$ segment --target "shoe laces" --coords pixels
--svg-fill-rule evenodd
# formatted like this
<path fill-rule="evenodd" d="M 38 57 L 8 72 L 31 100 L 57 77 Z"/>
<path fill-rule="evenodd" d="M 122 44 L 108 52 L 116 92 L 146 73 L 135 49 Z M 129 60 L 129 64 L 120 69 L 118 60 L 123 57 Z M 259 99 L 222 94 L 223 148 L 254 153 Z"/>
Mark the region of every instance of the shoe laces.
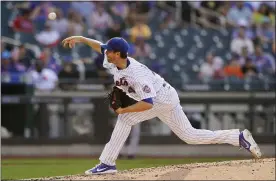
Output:
<path fill-rule="evenodd" d="M 98 164 L 91 169 L 94 169 L 101 165 L 101 163 Z"/>

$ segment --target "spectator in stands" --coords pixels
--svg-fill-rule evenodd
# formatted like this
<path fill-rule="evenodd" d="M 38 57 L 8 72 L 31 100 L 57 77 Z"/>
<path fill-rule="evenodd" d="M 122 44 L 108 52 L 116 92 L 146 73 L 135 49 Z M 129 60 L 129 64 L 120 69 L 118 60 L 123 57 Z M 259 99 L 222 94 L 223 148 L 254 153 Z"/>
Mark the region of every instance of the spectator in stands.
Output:
<path fill-rule="evenodd" d="M 140 19 L 138 20 L 137 20 L 136 24 L 129 30 L 129 34 L 131 42 L 133 42 L 134 43 L 138 37 L 140 37 L 146 40 L 150 39 L 152 34 L 150 27 L 146 24 Z"/>
<path fill-rule="evenodd" d="M 41 54 L 40 59 L 43 63 L 44 67 L 45 67 L 52 70 L 57 73 L 59 72 L 61 68 L 60 65 L 57 64 L 57 61 L 53 56 L 50 48 L 44 48 Z"/>
<path fill-rule="evenodd" d="M 19 73 L 25 72 L 26 70 L 25 66 L 16 60 L 13 60 L 11 56 L 11 53 L 7 51 L 5 51 L 1 53 L 1 72 Z"/>
<path fill-rule="evenodd" d="M 242 66 L 242 70 L 241 68 L 243 74 L 245 78 L 257 76 L 258 75 L 258 71 L 256 67 L 253 63 L 251 59 L 252 58 L 247 58 L 244 65 Z"/>
<path fill-rule="evenodd" d="M 12 26 L 13 30 L 17 32 L 32 33 L 34 32 L 34 28 L 33 21 L 32 11 L 29 9 L 23 9 L 22 11 L 22 15 L 20 15 L 14 19 L 13 23 L 12 21 Z"/>
<path fill-rule="evenodd" d="M 206 62 L 202 63 L 200 67 L 199 74 L 199 78 L 205 82 L 206 81 L 208 81 L 212 79 L 214 75 L 215 69 L 214 71 L 213 63 L 213 59 L 209 58 L 207 58 Z"/>
<path fill-rule="evenodd" d="M 238 32 L 238 36 L 232 39 L 230 46 L 231 48 L 231 52 L 234 53 L 238 53 L 236 54 L 241 55 L 242 48 L 245 47 L 246 47 L 249 53 L 252 54 L 254 52 L 254 48 L 253 41 L 250 39 L 246 37 L 245 33 L 245 29 L 244 27 L 240 27 Z"/>
<path fill-rule="evenodd" d="M 18 62 L 23 64 L 26 68 L 30 68 L 31 64 L 32 66 L 32 61 L 35 57 L 35 55 L 33 51 L 29 49 L 26 49 L 26 46 L 23 44 L 18 47 L 19 48 L 14 48 L 12 52 L 12 59 L 13 59 Z"/>
<path fill-rule="evenodd" d="M 239 27 L 235 29 L 234 30 L 232 36 L 234 38 L 238 37 L 239 31 L 240 29 L 244 29 L 245 33 L 245 36 L 250 39 L 254 39 L 255 37 L 255 35 L 251 27 L 248 26 L 248 22 L 243 19 L 242 19 L 238 21 L 238 25 Z"/>
<path fill-rule="evenodd" d="M 239 78 L 239 79 L 243 78 L 243 74 L 241 68 L 241 67 L 236 57 L 233 57 L 230 61 L 230 63 L 224 67 L 224 73 L 225 77 L 232 77 Z"/>
<path fill-rule="evenodd" d="M 244 6 L 244 2 L 240 1 L 235 3 L 237 4 L 236 5 L 230 9 L 227 15 L 227 19 L 230 24 L 235 27 L 239 26 L 238 25 L 239 20 L 243 19 L 249 23 L 249 26 L 251 26 L 252 12 L 249 7 Z"/>
<path fill-rule="evenodd" d="M 104 33 L 108 27 L 112 26 L 113 24 L 112 18 L 110 16 L 105 10 L 103 4 L 99 3 L 97 3 L 95 11 L 91 14 L 90 21 L 90 29 L 93 31 Z"/>
<path fill-rule="evenodd" d="M 216 56 L 215 56 L 213 52 L 208 52 L 206 56 L 206 61 L 202 64 L 201 64 L 199 72 L 199 78 L 204 81 L 208 81 L 213 78 L 218 78 L 222 76 L 221 74 L 222 74 L 223 61 L 220 57 Z"/>
<path fill-rule="evenodd" d="M 115 19 L 113 25 L 107 28 L 106 32 L 105 32 L 107 39 L 110 39 L 114 37 L 118 37 L 122 36 L 123 27 L 121 22 L 119 21 L 121 20 Z"/>
<path fill-rule="evenodd" d="M 220 7 L 218 10 L 218 12 L 220 15 L 219 14 L 220 25 L 224 27 L 228 27 L 229 25 L 231 28 L 231 22 L 229 23 L 227 19 L 227 15 L 231 6 L 229 1 L 225 1 Z"/>
<path fill-rule="evenodd" d="M 32 80 L 35 86 L 36 90 L 46 92 L 52 91 L 55 89 L 56 89 L 58 78 L 56 73 L 52 70 L 48 68 L 46 68 L 44 63 L 39 60 L 38 59 L 35 63 L 34 70 L 33 70 L 29 73 L 31 73 Z"/>
<path fill-rule="evenodd" d="M 89 19 L 88 17 L 89 17 L 94 10 L 95 12 L 95 7 L 96 7 L 94 2 L 88 1 L 89 2 L 81 1 L 72 1 L 71 4 L 71 8 L 76 12 L 80 14 L 81 14 L 82 17 L 85 18 L 86 22 L 90 20 Z"/>
<path fill-rule="evenodd" d="M 139 20 L 145 23 L 147 22 L 149 18 L 149 14 L 151 9 L 149 5 L 149 2 L 143 1 L 132 1 L 134 2 L 130 2 L 130 7 L 128 19 L 128 24 L 132 26 L 137 20 Z"/>
<path fill-rule="evenodd" d="M 44 30 L 39 33 L 35 35 L 35 39 L 41 44 L 44 46 L 51 47 L 56 46 L 60 39 L 60 35 L 59 35 L 58 31 L 57 31 L 53 29 L 52 28 L 50 24 L 50 23 L 47 22 L 45 25 L 45 26 Z"/>
<path fill-rule="evenodd" d="M 57 88 L 58 80 L 57 74 L 53 71 L 52 70 L 45 67 L 43 62 L 42 62 L 38 60 L 35 63 L 34 70 L 31 70 L 30 73 L 35 89 L 40 92 L 51 92 L 55 90 Z M 49 115 L 50 115 L 47 103 L 39 103 L 38 106 L 38 111 L 36 112 L 34 120 L 36 120 L 35 123 L 35 127 L 37 128 L 39 137 L 49 137 L 49 131 L 51 126 L 49 124 Z"/>
<path fill-rule="evenodd" d="M 259 40 L 262 44 L 265 43 L 272 43 L 275 38 L 275 27 L 273 27 L 271 23 L 269 18 L 268 17 L 265 17 L 264 19 L 263 17 L 263 21 L 259 27 L 258 25 L 256 32 L 257 32 L 257 36 Z"/>
<path fill-rule="evenodd" d="M 78 35 L 82 35 L 82 34 L 84 30 L 84 23 L 83 23 L 81 15 L 80 15 L 77 13 L 73 11 L 69 11 L 71 12 L 68 12 L 68 29 L 67 36 Z"/>
<path fill-rule="evenodd" d="M 259 6 L 258 11 L 255 11 L 252 16 L 252 20 L 255 25 L 257 25 L 257 26 L 262 24 L 264 19 L 267 18 L 269 18 L 269 12 L 268 5 L 267 5 L 264 3 L 263 3 Z"/>
<path fill-rule="evenodd" d="M 50 20 L 49 23 L 51 27 L 51 29 L 58 32 L 60 36 L 61 37 L 65 37 L 67 35 L 68 31 L 69 22 L 68 21 L 63 15 L 63 13 L 61 9 L 56 9 L 56 19 L 54 20 Z"/>
<path fill-rule="evenodd" d="M 1 72 L 8 72 L 10 70 L 10 66 L 11 56 L 10 52 L 6 51 L 2 51 L 4 52 L 1 52 Z"/>
<path fill-rule="evenodd" d="M 78 72 L 76 64 L 75 64 L 71 61 L 74 59 L 70 56 L 65 56 L 67 57 L 63 57 L 63 63 L 62 68 L 59 72 L 58 75 L 59 79 L 79 79 L 79 72 Z M 74 90 L 76 88 L 76 84 L 72 82 L 73 83 L 67 82 L 60 82 L 59 87 L 64 90 Z"/>
<path fill-rule="evenodd" d="M 43 23 L 47 21 L 48 15 L 49 13 L 54 11 L 54 7 L 52 3 L 53 2 L 48 1 L 34 2 L 32 0 L 30 8 L 34 11 L 32 11 L 33 13 L 33 19 L 38 22 L 43 22 Z"/>
<path fill-rule="evenodd" d="M 262 47 L 259 45 L 255 47 L 255 52 L 252 57 L 251 57 L 254 64 L 256 65 L 258 72 L 273 74 L 275 74 L 275 61 L 274 57 L 266 53 L 264 53 Z"/>
<path fill-rule="evenodd" d="M 250 8 L 252 12 L 258 11 L 259 8 L 262 3 L 263 2 L 258 1 L 260 2 L 256 1 L 247 1 L 247 3 L 246 1 L 244 5 Z"/>
<path fill-rule="evenodd" d="M 135 56 L 133 57 L 137 57 L 138 61 L 139 59 L 140 58 L 148 58 L 151 52 L 151 48 L 149 44 L 145 42 L 145 41 L 142 37 L 138 37 L 135 42 Z"/>
<path fill-rule="evenodd" d="M 176 22 L 172 12 L 164 12 L 165 14 L 161 21 L 160 28 L 161 30 L 166 29 L 173 29 L 177 27 L 178 26 L 177 22 Z"/>
<path fill-rule="evenodd" d="M 271 21 L 272 26 L 275 27 L 275 15 L 276 11 L 275 13 L 276 7 L 275 9 L 275 4 L 274 4 L 269 13 L 269 17 Z"/>
<path fill-rule="evenodd" d="M 232 56 L 236 58 L 241 66 L 244 65 L 246 60 L 250 55 L 248 51 L 247 47 L 243 47 L 241 53 L 241 55 L 235 54 Z"/>
<path fill-rule="evenodd" d="M 129 11 L 129 7 L 127 3 L 122 1 L 116 1 L 115 3 L 114 1 L 111 7 L 112 18 L 113 17 L 120 17 L 120 19 L 125 20 L 127 18 Z"/>

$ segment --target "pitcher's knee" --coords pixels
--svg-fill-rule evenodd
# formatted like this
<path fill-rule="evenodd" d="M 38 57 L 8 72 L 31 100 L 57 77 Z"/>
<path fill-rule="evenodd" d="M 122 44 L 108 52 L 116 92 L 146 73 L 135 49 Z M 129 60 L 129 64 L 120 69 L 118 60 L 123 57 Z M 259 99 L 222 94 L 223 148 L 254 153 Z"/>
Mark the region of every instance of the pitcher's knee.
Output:
<path fill-rule="evenodd" d="M 188 144 L 199 144 L 199 141 L 196 136 L 195 133 L 196 130 L 193 128 L 191 128 L 193 129 L 188 132 L 186 130 L 186 132 L 181 134 L 180 139 L 181 139 Z"/>
<path fill-rule="evenodd" d="M 130 119 L 130 118 L 123 115 L 119 115 L 118 120 L 119 122 L 120 120 L 122 124 L 125 124 L 129 126 L 132 126 L 137 124 L 137 121 L 133 119 Z"/>

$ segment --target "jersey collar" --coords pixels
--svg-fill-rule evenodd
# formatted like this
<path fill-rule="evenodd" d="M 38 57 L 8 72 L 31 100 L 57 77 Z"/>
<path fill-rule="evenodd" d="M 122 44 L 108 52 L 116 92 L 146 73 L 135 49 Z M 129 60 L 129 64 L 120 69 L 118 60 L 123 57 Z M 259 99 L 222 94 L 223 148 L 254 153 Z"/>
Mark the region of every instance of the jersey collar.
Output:
<path fill-rule="evenodd" d="M 130 62 L 128 58 L 127 59 L 127 64 L 126 69 L 130 64 Z M 118 67 L 116 68 L 119 70 L 124 70 Z"/>

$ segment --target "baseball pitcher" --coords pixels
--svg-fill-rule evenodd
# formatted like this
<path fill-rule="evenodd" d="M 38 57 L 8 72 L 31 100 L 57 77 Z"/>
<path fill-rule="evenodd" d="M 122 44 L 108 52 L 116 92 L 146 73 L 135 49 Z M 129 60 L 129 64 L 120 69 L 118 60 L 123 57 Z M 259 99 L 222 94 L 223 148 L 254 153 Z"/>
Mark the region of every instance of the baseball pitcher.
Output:
<path fill-rule="evenodd" d="M 86 171 L 85 174 L 99 174 L 116 173 L 117 171 L 115 162 L 126 140 L 130 133 L 132 126 L 143 121 L 157 117 L 163 122 L 168 125 L 173 132 L 182 140 L 189 144 L 229 144 L 246 149 L 256 158 L 261 158 L 261 153 L 260 149 L 254 140 L 250 132 L 246 129 L 240 132 L 240 129 L 221 130 L 213 131 L 193 128 L 182 109 L 178 95 L 175 89 L 159 75 L 134 59 L 128 56 L 128 52 L 129 46 L 126 40 L 120 37 L 116 37 L 111 39 L 105 44 L 96 40 L 87 38 L 82 36 L 72 36 L 63 40 L 63 45 L 72 48 L 77 43 L 83 43 L 89 46 L 94 50 L 100 53 L 104 54 L 103 66 L 113 75 L 115 86 L 110 97 L 110 105 L 118 115 L 118 119 L 115 126 L 109 142 L 105 146 L 99 159 L 100 163 L 94 167 Z M 120 91 L 126 94 L 135 103 L 130 104 L 131 101 L 126 101 L 127 106 L 123 104 L 120 98 Z"/>

